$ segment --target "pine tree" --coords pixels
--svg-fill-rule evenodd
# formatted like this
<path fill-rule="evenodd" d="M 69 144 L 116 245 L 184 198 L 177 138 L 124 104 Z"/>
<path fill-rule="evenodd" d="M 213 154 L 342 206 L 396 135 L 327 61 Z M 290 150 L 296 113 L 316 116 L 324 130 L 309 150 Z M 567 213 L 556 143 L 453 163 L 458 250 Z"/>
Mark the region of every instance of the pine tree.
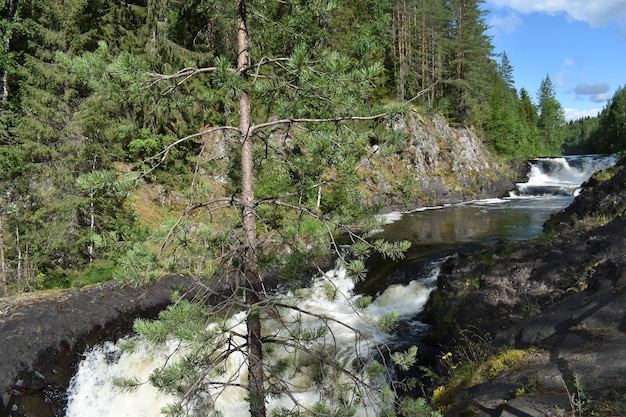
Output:
<path fill-rule="evenodd" d="M 542 81 L 537 95 L 538 99 L 538 127 L 541 135 L 542 143 L 542 148 L 545 153 L 555 155 L 560 155 L 562 151 L 563 137 L 565 122 L 564 112 L 556 97 L 555 88 L 548 74 Z"/>
<path fill-rule="evenodd" d="M 396 85 L 397 97 L 402 100 L 414 99 L 421 92 L 426 92 L 426 101 L 429 107 L 434 107 L 438 89 L 443 77 L 448 44 L 447 30 L 451 15 L 444 2 L 440 1 L 410 0 L 402 0 L 396 2 L 393 18 L 393 29 L 395 41 L 396 77 Z"/>
<path fill-rule="evenodd" d="M 448 87 L 448 93 L 454 100 L 456 108 L 453 114 L 459 121 L 473 123 L 480 125 L 481 103 L 485 101 L 489 90 L 489 83 L 490 77 L 493 72 L 493 62 L 490 58 L 493 48 L 486 34 L 487 27 L 484 21 L 484 16 L 486 12 L 480 9 L 481 0 L 456 0 L 448 2 L 452 15 L 450 30 L 450 44 L 449 65 L 445 80 Z"/>
<path fill-rule="evenodd" d="M 168 232 L 159 257 L 138 246 L 127 254 L 128 265 L 142 265 L 126 275 L 141 282 L 151 277 L 143 271 L 154 268 L 154 263 L 167 256 L 173 269 L 194 263 L 193 252 L 198 249 L 210 284 L 209 291 L 194 304 L 182 300 L 162 314 L 159 322 L 138 321 L 135 329 L 149 339 L 160 343 L 172 337 L 181 337 L 192 346 L 184 359 L 155 372 L 150 380 L 163 390 L 180 395 L 181 401 L 167 410 L 170 415 L 201 414 L 211 410 L 213 398 L 206 395 L 208 387 L 233 384 L 219 381 L 219 371 L 230 356 L 243 353 L 247 361 L 247 399 L 252 417 L 266 416 L 267 395 L 294 397 L 284 377 L 289 357 L 272 364 L 265 354 L 270 347 L 285 346 L 296 355 L 319 364 L 310 383 L 323 387 L 327 398 L 321 399 L 313 408 L 342 414 L 364 404 L 367 389 L 382 390 L 384 401 L 375 405 L 382 413 L 393 407 L 395 383 L 383 384 L 377 389 L 367 381 L 387 372 L 383 365 L 373 360 L 363 374 L 331 357 L 337 347 L 320 342 L 329 331 L 329 320 L 296 307 L 289 296 L 271 294 L 267 279 L 309 270 L 334 246 L 347 273 L 360 280 L 365 272 L 363 258 L 372 250 L 397 260 L 407 248 L 407 243 L 370 242 L 343 226 L 361 220 L 368 209 L 359 197 L 357 167 L 374 152 L 369 139 L 375 138 L 378 146 L 383 146 L 389 133 L 385 127 L 399 110 L 380 109 L 376 113 L 368 103 L 383 75 L 383 67 L 378 61 L 366 66 L 318 43 L 321 39 L 304 36 L 301 43 L 288 47 L 288 57 L 267 55 L 276 44 L 267 45 L 259 51 L 252 35 L 257 32 L 262 40 L 269 35 L 248 21 L 248 1 L 237 1 L 237 53 L 214 58 L 213 66 L 202 68 L 183 68 L 172 74 L 151 74 L 161 90 L 174 94 L 189 78 L 208 78 L 224 109 L 229 109 L 224 121 L 235 123 L 208 126 L 195 133 L 165 145 L 164 150 L 153 159 L 154 166 L 142 175 L 146 178 L 170 159 L 178 147 L 199 137 L 209 141 L 201 149 L 210 153 L 213 141 L 226 141 L 227 170 L 233 186 L 229 195 L 212 195 L 201 172 L 220 162 L 199 155 L 185 213 Z M 335 7 L 333 2 L 317 1 L 298 8 L 298 20 L 326 22 Z M 241 331 L 224 326 L 208 329 L 208 320 L 239 309 L 244 313 L 245 330 Z M 263 334 L 263 320 L 292 321 L 282 318 L 286 311 L 295 318 L 295 329 L 286 329 L 284 334 Z M 335 240 L 341 231 L 355 244 L 351 258 L 339 251 Z M 230 226 L 214 232 L 205 219 L 223 213 Z M 295 23 L 283 26 L 264 21 L 273 39 L 282 39 L 279 29 L 291 33 Z M 415 350 L 393 356 L 397 363 L 408 367 L 415 361 Z M 308 316 L 322 321 L 318 329 L 308 330 L 297 325 Z M 261 1 L 252 16 L 269 16 L 272 9 Z M 380 327 L 393 330 L 396 315 L 380 318 Z M 329 298 L 340 296 L 330 282 L 326 283 Z M 296 410 L 288 410 L 291 416 L 305 412 L 296 400 Z M 334 322 L 350 331 L 356 331 L 345 323 Z M 358 393 L 347 399 L 346 388 Z M 376 225 L 362 223 L 363 232 Z M 130 387 L 137 381 L 119 381 Z M 229 55 L 236 55 L 236 62 L 229 61 Z M 344 377 L 353 380 L 347 388 Z"/>

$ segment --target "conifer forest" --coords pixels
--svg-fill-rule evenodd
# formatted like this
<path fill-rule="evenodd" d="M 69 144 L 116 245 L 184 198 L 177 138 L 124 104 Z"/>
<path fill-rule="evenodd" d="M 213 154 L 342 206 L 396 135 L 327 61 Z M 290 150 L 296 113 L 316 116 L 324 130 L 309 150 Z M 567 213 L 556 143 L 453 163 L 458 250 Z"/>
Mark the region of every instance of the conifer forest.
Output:
<path fill-rule="evenodd" d="M 295 306 L 273 298 L 266 286 L 298 284 L 330 258 L 339 258 L 348 274 L 358 281 L 366 274 L 365 259 L 373 251 L 389 259 L 401 259 L 408 243 L 365 239 L 377 226 L 373 216 L 379 208 L 365 205 L 359 193 L 358 165 L 375 153 L 400 152 L 405 138 L 388 126 L 408 111 L 443 115 L 452 125 L 472 127 L 494 153 L 504 160 L 577 152 L 615 153 L 625 150 L 625 90 L 620 88 L 599 116 L 567 123 L 549 75 L 535 93 L 516 88 L 506 51 L 495 51 L 488 34 L 483 0 L 223 0 L 3 0 L 0 10 L 1 43 L 0 50 L 0 252 L 3 295 L 47 289 L 75 287 L 111 279 L 139 286 L 171 272 L 202 278 L 207 288 L 218 285 L 223 295 L 208 314 L 206 304 L 182 302 L 163 313 L 160 321 L 136 321 L 136 331 L 157 344 L 172 336 L 187 338 L 200 350 L 150 379 L 163 390 L 183 395 L 181 402 L 166 411 L 171 415 L 193 415 L 206 399 L 198 393 L 206 376 L 215 370 L 205 359 L 222 356 L 225 339 L 193 324 L 234 307 L 246 311 L 247 399 L 252 416 L 265 416 L 265 397 L 290 391 L 283 383 L 288 363 L 263 364 L 263 356 L 272 342 L 304 351 L 329 328 L 291 334 L 286 340 L 262 335 L 261 320 Z M 400 367 L 414 364 L 415 350 L 393 353 Z M 334 413 L 350 413 L 339 389 L 332 400 Z M 393 406 L 410 410 L 420 406 L 412 399 Z M 394 327 L 393 315 L 377 323 L 382 329 Z M 368 377 L 386 371 L 381 363 Z M 327 404 L 319 401 L 319 416 L 325 413 Z M 339 248 L 351 244 L 350 257 Z M 130 389 L 135 381 L 119 381 Z M 158 199 L 159 210 L 147 204 Z M 368 381 L 354 377 L 358 385 Z"/>

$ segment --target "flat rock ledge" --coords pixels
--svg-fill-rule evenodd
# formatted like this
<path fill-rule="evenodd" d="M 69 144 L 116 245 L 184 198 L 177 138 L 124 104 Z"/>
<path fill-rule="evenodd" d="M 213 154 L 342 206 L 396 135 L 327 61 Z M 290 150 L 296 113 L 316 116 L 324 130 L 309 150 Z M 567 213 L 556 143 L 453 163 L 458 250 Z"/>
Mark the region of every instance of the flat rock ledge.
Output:
<path fill-rule="evenodd" d="M 114 282 L 108 282 L 80 289 L 36 292 L 9 298 L 0 298 L 0 416 L 18 416 L 25 415 L 18 411 L 22 395 L 40 392 L 42 396 L 65 395 L 65 388 L 83 351 L 94 341 L 118 339 L 131 331 L 134 319 L 140 317 L 154 317 L 171 302 L 171 290 L 177 288 L 188 288 L 195 283 L 191 278 L 179 275 L 164 278 L 157 283 L 138 288 L 124 287 Z M 57 410 L 53 415 L 65 415 L 61 410 Z M 50 398 L 41 398 L 46 402 L 55 402 Z M 43 415 L 32 414 L 33 417 L 48 417 Z"/>

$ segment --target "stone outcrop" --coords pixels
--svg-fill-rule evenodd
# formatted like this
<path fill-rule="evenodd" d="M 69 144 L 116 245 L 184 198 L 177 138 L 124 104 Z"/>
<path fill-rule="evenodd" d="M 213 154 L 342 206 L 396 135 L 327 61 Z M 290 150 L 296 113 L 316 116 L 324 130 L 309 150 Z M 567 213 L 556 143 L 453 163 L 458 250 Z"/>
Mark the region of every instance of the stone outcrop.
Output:
<path fill-rule="evenodd" d="M 175 288 L 188 288 L 192 286 L 193 280 L 182 276 L 170 276 L 153 285 L 137 288 L 123 287 L 113 282 L 75 290 L 49 291 L 25 294 L 8 299 L 0 299 L 0 393 L 0 416 L 21 416 L 21 394 L 29 394 L 30 408 L 36 410 L 35 402 L 48 403 L 46 412 L 30 411 L 29 417 L 43 417 L 49 415 L 49 403 L 55 402 L 51 397 L 57 395 L 63 396 L 75 364 L 86 347 L 96 340 L 114 340 L 128 333 L 135 318 L 156 316 L 159 311 L 171 303 L 171 291 Z"/>
<path fill-rule="evenodd" d="M 403 135 L 397 146 L 397 152 L 383 154 L 363 162 L 360 174 L 363 178 L 363 193 L 369 197 L 370 202 L 393 208 L 413 208 L 505 195 L 526 174 L 517 167 L 512 167 L 497 160 L 471 128 L 450 126 L 445 118 L 439 115 L 426 115 L 416 112 L 412 112 L 399 119 L 392 128 Z"/>
<path fill-rule="evenodd" d="M 435 341 L 451 351 L 459 347 L 458 343 L 471 332 L 496 345 L 523 349 L 528 352 L 523 361 L 492 380 L 471 388 L 451 402 L 450 415 L 501 416 L 537 416 L 557 415 L 558 409 L 570 413 L 578 400 L 608 401 L 621 398 L 626 391 L 626 247 L 626 217 L 624 212 L 626 197 L 626 165 L 623 159 L 614 170 L 610 179 L 599 181 L 606 173 L 597 175 L 584 186 L 584 190 L 571 206 L 552 217 L 545 227 L 551 231 L 551 237 L 543 241 L 521 242 L 499 242 L 491 246 L 467 251 L 447 260 L 442 270 L 437 289 L 431 297 L 426 309 L 427 320 L 433 325 Z"/>

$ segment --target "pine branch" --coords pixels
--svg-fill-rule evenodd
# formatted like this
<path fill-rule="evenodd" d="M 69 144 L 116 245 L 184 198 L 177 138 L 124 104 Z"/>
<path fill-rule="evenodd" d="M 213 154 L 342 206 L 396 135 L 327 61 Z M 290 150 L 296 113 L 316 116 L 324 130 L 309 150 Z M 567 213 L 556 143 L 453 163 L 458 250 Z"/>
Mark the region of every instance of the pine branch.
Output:
<path fill-rule="evenodd" d="M 250 131 L 252 132 L 256 130 L 279 125 L 305 123 L 314 123 L 318 124 L 335 123 L 346 121 L 370 121 L 380 119 L 389 115 L 387 112 L 374 115 L 366 116 L 342 116 L 327 118 L 289 118 L 262 123 L 251 126 Z"/>
<path fill-rule="evenodd" d="M 165 81 L 182 78 L 186 80 L 195 75 L 202 73 L 208 73 L 216 71 L 219 68 L 215 67 L 206 67 L 204 68 L 185 68 L 173 74 L 166 75 L 158 73 L 150 72 L 145 72 L 145 76 L 146 75 L 154 80 L 150 85 L 154 85 L 156 83 L 161 81 Z"/>

